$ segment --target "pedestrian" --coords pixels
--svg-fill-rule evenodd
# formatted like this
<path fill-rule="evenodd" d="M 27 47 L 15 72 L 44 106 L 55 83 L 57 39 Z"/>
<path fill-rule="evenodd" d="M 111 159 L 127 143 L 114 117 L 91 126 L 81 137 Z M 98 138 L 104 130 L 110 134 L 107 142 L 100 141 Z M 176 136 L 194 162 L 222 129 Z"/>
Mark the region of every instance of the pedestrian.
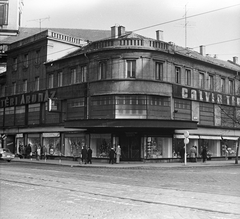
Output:
<path fill-rule="evenodd" d="M 196 150 L 195 146 L 192 146 L 189 152 L 190 156 L 190 161 L 192 162 L 196 162 Z"/>
<path fill-rule="evenodd" d="M 28 144 L 26 148 L 26 155 L 29 160 L 30 156 L 30 155 L 32 151 L 30 144 Z"/>
<path fill-rule="evenodd" d="M 82 158 L 82 164 L 84 161 L 86 165 L 87 163 L 87 150 L 85 146 L 84 146 L 81 151 L 81 156 L 82 156 L 81 160 Z"/>
<path fill-rule="evenodd" d="M 47 157 L 47 149 L 45 145 L 43 145 L 42 150 L 42 157 L 45 161 Z"/>
<path fill-rule="evenodd" d="M 113 165 L 114 161 L 115 153 L 114 148 L 111 148 L 110 152 L 109 150 L 109 164 L 112 163 Z"/>
<path fill-rule="evenodd" d="M 185 147 L 184 146 L 180 149 L 180 153 L 181 161 L 183 164 L 185 160 Z"/>
<path fill-rule="evenodd" d="M 193 146 L 195 147 L 195 152 L 196 150 L 195 155 L 195 162 L 197 162 L 197 146 Z"/>
<path fill-rule="evenodd" d="M 120 145 L 118 145 L 116 151 L 116 163 L 120 163 L 121 152 L 121 148 Z"/>
<path fill-rule="evenodd" d="M 207 148 L 204 146 L 201 153 L 202 157 L 203 163 L 205 163 L 207 158 Z"/>
<path fill-rule="evenodd" d="M 87 153 L 87 163 L 93 164 L 92 163 L 92 150 L 89 146 Z"/>
<path fill-rule="evenodd" d="M 41 145 L 39 145 L 38 147 L 37 145 L 36 156 L 36 160 L 40 161 L 39 160 L 41 155 Z"/>

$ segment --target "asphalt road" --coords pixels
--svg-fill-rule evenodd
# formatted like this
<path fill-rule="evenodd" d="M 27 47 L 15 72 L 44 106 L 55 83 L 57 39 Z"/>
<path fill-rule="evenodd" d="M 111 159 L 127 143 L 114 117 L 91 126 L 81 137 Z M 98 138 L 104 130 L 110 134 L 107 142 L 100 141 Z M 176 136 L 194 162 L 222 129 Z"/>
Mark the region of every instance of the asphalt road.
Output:
<path fill-rule="evenodd" d="M 7 219 L 73 219 L 78 218 L 113 219 L 156 219 L 162 218 L 173 219 L 196 219 L 206 219 L 211 218 L 234 219 L 240 218 L 240 166 L 211 167 L 177 168 L 153 168 L 143 169 L 139 168 L 121 169 L 74 167 L 28 163 L 0 162 L 0 173 L 1 177 L 0 186 L 0 219 Z"/>

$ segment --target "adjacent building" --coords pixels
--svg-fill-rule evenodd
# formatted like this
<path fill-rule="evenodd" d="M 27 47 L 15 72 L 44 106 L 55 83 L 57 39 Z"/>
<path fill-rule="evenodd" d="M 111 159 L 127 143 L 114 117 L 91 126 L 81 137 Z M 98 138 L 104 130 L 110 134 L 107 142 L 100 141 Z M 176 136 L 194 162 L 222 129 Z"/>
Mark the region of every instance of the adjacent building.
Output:
<path fill-rule="evenodd" d="M 93 151 L 93 157 L 102 159 L 107 158 L 110 148 L 120 145 L 122 149 L 122 160 L 170 161 L 179 159 L 180 150 L 183 146 L 184 133 L 186 130 L 190 133 L 187 151 L 195 144 L 199 156 L 202 146 L 207 146 L 209 154 L 214 158 L 225 157 L 226 151 L 223 146 L 227 144 L 229 149 L 228 157 L 235 155 L 236 141 L 240 135 L 240 126 L 236 119 L 240 117 L 240 67 L 237 63 L 237 56 L 231 61 L 223 61 L 205 55 L 204 47 L 200 46 L 200 53 L 161 40 L 162 31 L 157 31 L 156 39 L 150 39 L 132 32 L 126 32 L 124 26 L 112 26 L 110 37 L 90 42 L 81 38 L 73 38 L 62 33 L 46 30 L 31 37 L 12 43 L 9 47 L 8 52 L 6 81 L 7 89 L 6 95 L 0 99 L 0 134 L 8 137 L 3 140 L 3 146 L 11 148 L 16 154 L 20 145 L 30 144 L 34 152 L 37 145 L 45 145 L 49 154 L 54 156 L 79 157 L 82 146 L 90 146 Z"/>

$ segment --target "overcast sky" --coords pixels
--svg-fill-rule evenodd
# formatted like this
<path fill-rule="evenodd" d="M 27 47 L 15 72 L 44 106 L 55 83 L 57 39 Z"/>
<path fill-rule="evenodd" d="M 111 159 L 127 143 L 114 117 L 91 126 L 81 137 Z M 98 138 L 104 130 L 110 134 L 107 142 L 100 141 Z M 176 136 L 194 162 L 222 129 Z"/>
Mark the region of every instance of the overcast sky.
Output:
<path fill-rule="evenodd" d="M 155 30 L 163 30 L 163 40 L 166 42 L 173 42 L 180 46 L 186 46 L 198 51 L 200 45 L 206 45 L 206 53 L 212 55 L 216 54 L 219 59 L 226 60 L 232 60 L 232 56 L 237 56 L 240 64 L 240 0 L 69 0 L 65 1 L 55 0 L 23 0 L 24 4 L 22 18 L 22 27 L 40 27 L 40 19 L 41 21 L 41 27 L 59 27 L 63 28 L 96 29 L 109 30 L 114 24 L 125 26 L 126 31 L 134 31 L 142 28 L 146 29 L 135 32 L 147 37 L 155 38 Z M 187 18 L 187 37 L 185 37 L 185 22 L 184 17 L 186 8 L 187 16 L 191 16 L 209 12 L 202 15 Z M 170 21 L 183 18 L 184 19 L 166 24 L 161 24 Z M 231 6 L 236 5 L 236 6 L 216 11 L 215 10 Z M 148 27 L 160 24 L 160 25 L 149 28 Z M 43 19 L 48 17 L 50 19 Z M 216 43 L 215 45 L 209 45 Z"/>

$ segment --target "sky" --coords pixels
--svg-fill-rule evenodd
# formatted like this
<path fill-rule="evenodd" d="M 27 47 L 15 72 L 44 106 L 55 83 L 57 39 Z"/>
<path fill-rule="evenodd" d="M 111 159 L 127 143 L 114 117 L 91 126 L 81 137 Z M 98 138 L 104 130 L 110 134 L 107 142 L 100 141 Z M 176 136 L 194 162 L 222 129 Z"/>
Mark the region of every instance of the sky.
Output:
<path fill-rule="evenodd" d="M 204 45 L 206 49 L 206 53 L 212 56 L 217 55 L 217 58 L 224 60 L 233 60 L 234 55 L 238 57 L 238 62 L 240 65 L 240 0 L 70 0 L 66 1 L 54 0 L 23 0 L 24 5 L 23 9 L 21 26 L 26 27 L 46 27 L 86 29 L 108 30 L 115 25 L 121 25 L 125 27 L 127 31 L 132 31 L 145 37 L 156 38 L 156 30 L 163 30 L 163 41 L 168 42 L 172 42 L 177 45 L 191 48 L 199 53 L 199 46 Z"/>

